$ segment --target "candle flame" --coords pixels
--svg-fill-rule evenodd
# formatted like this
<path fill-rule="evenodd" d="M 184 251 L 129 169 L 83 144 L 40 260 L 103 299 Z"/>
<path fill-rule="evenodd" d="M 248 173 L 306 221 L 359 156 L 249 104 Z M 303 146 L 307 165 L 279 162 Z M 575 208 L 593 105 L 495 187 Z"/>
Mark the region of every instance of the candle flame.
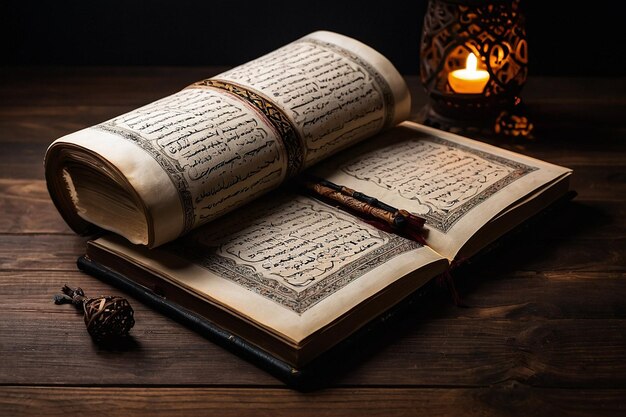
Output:
<path fill-rule="evenodd" d="M 477 69 L 477 57 L 473 54 L 475 53 L 470 53 L 467 58 L 466 63 L 466 70 L 470 72 L 475 72 Z"/>
<path fill-rule="evenodd" d="M 474 53 L 470 53 L 466 59 L 466 67 L 463 69 L 459 69 L 452 71 L 448 74 L 448 82 L 450 86 L 455 93 L 466 94 L 482 94 L 490 78 L 488 71 L 478 68 L 478 58 Z"/>

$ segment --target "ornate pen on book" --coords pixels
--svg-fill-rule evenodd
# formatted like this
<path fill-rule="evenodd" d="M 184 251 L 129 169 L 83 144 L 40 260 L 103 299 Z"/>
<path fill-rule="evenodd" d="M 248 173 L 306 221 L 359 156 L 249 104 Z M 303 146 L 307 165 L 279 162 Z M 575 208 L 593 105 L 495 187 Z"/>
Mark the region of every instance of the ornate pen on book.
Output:
<path fill-rule="evenodd" d="M 304 183 L 307 189 L 315 194 L 338 203 L 342 206 L 355 211 L 363 215 L 372 217 L 392 228 L 409 234 L 409 236 L 425 244 L 422 229 L 425 223 L 425 219 L 410 213 L 406 210 L 402 209 L 398 209 L 363 193 L 344 186 L 338 185 L 326 180 L 313 178 L 308 178 Z"/>

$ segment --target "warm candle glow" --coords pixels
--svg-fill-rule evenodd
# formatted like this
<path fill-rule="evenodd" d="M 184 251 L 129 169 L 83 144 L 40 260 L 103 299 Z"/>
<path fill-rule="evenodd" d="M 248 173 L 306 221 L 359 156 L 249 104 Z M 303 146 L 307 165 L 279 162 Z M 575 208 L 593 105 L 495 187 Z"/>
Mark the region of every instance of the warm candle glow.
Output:
<path fill-rule="evenodd" d="M 477 59 L 474 53 L 470 53 L 467 58 L 466 61 L 466 70 L 470 73 L 476 72 L 477 68 Z"/>
<path fill-rule="evenodd" d="M 466 68 L 453 71 L 448 74 L 448 81 L 453 90 L 457 93 L 468 94 L 478 94 L 482 93 L 484 88 L 489 80 L 489 75 L 487 71 L 477 69 L 478 63 L 477 57 L 471 52 L 466 59 Z"/>

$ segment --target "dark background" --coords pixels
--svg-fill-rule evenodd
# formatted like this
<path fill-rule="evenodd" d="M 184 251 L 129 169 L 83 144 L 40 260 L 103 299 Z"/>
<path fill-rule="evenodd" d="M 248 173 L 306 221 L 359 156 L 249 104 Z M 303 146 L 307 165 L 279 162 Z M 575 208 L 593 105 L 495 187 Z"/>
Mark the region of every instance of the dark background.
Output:
<path fill-rule="evenodd" d="M 82 0 L 35 1 L 31 0 L 3 0 L 0 10 L 0 22 L 2 26 L 2 65 L 176 65 L 236 65 L 257 57 L 308 33 L 320 29 L 332 30 L 359 39 L 385 54 L 404 74 L 416 74 L 419 70 L 419 43 L 426 0 L 404 1 L 353 1 L 330 0 L 306 1 L 221 1 L 180 0 L 176 1 L 114 0 L 104 1 Z M 522 8 L 526 16 L 530 59 L 530 73 L 536 75 L 596 76 L 626 76 L 625 43 L 626 17 L 618 11 L 618 3 L 605 0 L 583 2 L 522 0 Z"/>

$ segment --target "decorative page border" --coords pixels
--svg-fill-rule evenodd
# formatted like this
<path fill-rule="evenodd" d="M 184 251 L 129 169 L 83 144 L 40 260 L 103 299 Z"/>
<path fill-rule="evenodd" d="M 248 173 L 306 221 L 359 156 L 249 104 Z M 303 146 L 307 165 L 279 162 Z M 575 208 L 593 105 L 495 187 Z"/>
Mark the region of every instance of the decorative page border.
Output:
<path fill-rule="evenodd" d="M 432 136 L 425 139 L 429 141 L 452 147 L 477 156 L 486 160 L 494 162 L 514 169 L 511 173 L 496 182 L 460 206 L 452 210 L 445 216 L 441 216 L 430 214 L 426 214 L 427 224 L 445 233 L 446 233 L 462 218 L 473 209 L 484 202 L 499 191 L 531 172 L 538 170 L 537 167 L 531 166 L 496 155 L 453 142 L 439 137 Z"/>
<path fill-rule="evenodd" d="M 198 250 L 199 244 L 192 239 L 170 244 L 168 248 L 181 257 L 212 272 L 270 300 L 300 315 L 321 301 L 362 276 L 391 259 L 406 252 L 420 248 L 421 244 L 378 230 L 388 242 L 365 255 L 345 265 L 338 270 L 299 292 L 275 279 L 258 273 L 252 266 L 237 263 L 233 260 L 217 254 L 205 255 Z"/>
<path fill-rule="evenodd" d="M 514 170 L 482 191 L 463 204 L 444 215 L 437 213 L 431 213 L 419 214 L 420 217 L 425 217 L 427 225 L 445 234 L 462 218 L 473 209 L 507 186 L 539 168 L 511 160 L 504 157 L 492 154 L 488 152 L 479 150 L 435 136 L 419 137 L 419 141 L 428 141 L 455 148 L 474 155 L 486 160 L 500 164 L 513 169 Z M 341 168 L 345 174 L 350 176 L 359 180 L 364 180 L 346 171 L 345 166 Z M 375 182 L 367 181 L 379 187 L 385 188 Z"/>

